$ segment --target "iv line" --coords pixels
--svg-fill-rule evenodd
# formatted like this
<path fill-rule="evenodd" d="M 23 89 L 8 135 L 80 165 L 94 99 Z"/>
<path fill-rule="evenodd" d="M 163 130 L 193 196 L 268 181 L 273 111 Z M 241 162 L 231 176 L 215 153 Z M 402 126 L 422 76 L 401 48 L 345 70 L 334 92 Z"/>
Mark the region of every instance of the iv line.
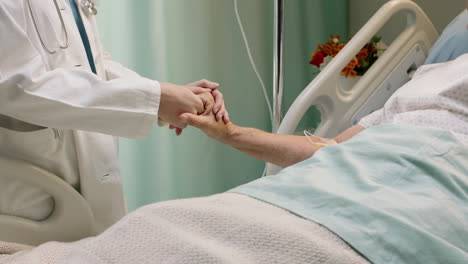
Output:
<path fill-rule="evenodd" d="M 316 142 L 312 141 L 311 136 L 315 136 L 313 134 L 306 130 L 303 130 L 304 134 L 309 142 L 314 145 L 320 148 L 328 146 L 337 144 L 337 142 L 335 140 L 331 139 L 321 139 L 326 141 L 325 142 L 325 143 L 320 142 Z"/>
<path fill-rule="evenodd" d="M 239 13 L 238 9 L 237 0 L 233 0 L 234 2 L 234 7 L 236 16 L 244 42 L 248 55 L 251 64 L 254 71 L 255 72 L 258 79 L 262 88 L 265 99 L 269 112 L 270 117 L 270 121 L 273 128 L 273 122 L 274 122 L 273 118 L 272 107 L 266 90 L 265 85 L 257 69 L 256 65 L 254 61 L 251 53 L 249 44 L 243 27 Z"/>

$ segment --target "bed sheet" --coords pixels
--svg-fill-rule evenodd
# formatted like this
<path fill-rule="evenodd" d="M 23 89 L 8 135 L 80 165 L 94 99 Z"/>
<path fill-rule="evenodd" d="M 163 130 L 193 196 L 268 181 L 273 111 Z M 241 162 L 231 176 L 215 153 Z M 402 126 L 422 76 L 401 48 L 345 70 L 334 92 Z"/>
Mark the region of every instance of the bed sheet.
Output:
<path fill-rule="evenodd" d="M 344 143 L 323 148 L 316 152 L 313 157 L 283 170 L 276 175 L 263 178 L 231 190 L 231 192 L 245 194 L 280 207 L 325 226 L 337 234 L 374 263 L 401 264 L 468 263 L 468 181 L 468 147 L 463 145 L 448 131 L 404 125 L 385 124 L 369 128 Z"/>
<path fill-rule="evenodd" d="M 369 264 L 369 262 L 333 233 L 317 224 L 292 214 L 279 208 L 243 195 L 227 193 L 201 198 L 168 201 L 146 206 L 130 214 L 99 236 L 71 243 L 50 242 L 33 249 L 22 250 L 15 254 L 0 256 L 0 263 L 55 264 L 62 263 L 73 264 L 136 263 L 140 264 L 151 263 L 188 263 L 192 264 L 229 263 L 282 263 L 293 264 L 297 263 L 320 264 Z M 0 242 L 0 255 L 2 248 L 8 253 L 15 249 L 23 249 L 17 245 L 2 246 Z"/>

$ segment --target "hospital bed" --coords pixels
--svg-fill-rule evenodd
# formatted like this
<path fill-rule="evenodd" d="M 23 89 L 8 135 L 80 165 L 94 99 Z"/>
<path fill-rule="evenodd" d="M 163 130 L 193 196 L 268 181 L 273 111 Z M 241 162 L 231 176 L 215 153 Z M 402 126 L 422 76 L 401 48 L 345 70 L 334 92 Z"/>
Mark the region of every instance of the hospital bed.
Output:
<path fill-rule="evenodd" d="M 321 113 L 321 122 L 314 134 L 321 136 L 334 136 L 348 127 L 354 124 L 362 117 L 382 106 L 392 93 L 411 78 L 411 73 L 419 66 L 423 64 L 429 49 L 438 37 L 437 31 L 422 10 L 414 3 L 408 0 L 393 0 L 385 4 L 351 40 L 335 59 L 309 84 L 294 102 L 278 129 L 278 133 L 285 134 L 293 133 L 302 117 L 311 106 L 316 106 Z M 75 190 L 58 177 L 46 171 L 21 161 L 0 157 L 0 177 L 7 177 L 14 178 L 41 189 L 52 196 L 54 203 L 54 208 L 49 217 L 40 221 L 35 221 L 13 216 L 0 215 L 0 240 L 35 245 L 51 240 L 64 241 L 71 241 L 94 235 L 94 218 L 90 207 L 84 198 Z M 341 70 L 362 47 L 397 13 L 405 13 L 407 21 L 406 27 L 390 45 L 386 51 L 351 90 L 346 91 L 339 86 L 338 78 Z M 269 165 L 267 174 L 273 174 L 281 168 Z"/>

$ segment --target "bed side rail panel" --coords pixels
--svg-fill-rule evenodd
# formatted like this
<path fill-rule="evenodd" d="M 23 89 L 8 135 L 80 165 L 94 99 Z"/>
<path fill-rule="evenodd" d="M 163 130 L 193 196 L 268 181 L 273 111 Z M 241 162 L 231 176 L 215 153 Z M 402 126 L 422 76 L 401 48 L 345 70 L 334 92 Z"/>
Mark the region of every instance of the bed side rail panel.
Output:
<path fill-rule="evenodd" d="M 409 79 L 411 70 L 422 64 L 430 48 L 438 37 L 438 33 L 431 22 L 421 8 L 411 0 L 391 0 L 381 7 L 348 43 L 342 50 L 302 92 L 295 100 L 286 114 L 277 132 L 281 134 L 292 134 L 308 109 L 313 105 L 317 107 L 321 114 L 321 122 L 313 134 L 324 137 L 333 137 L 354 123 L 369 112 L 380 108 L 392 93 Z M 383 26 L 400 11 L 406 15 L 406 26 L 402 31 L 373 65 L 351 90 L 347 91 L 342 88 L 339 81 L 341 71 L 366 43 L 370 41 Z M 271 175 L 280 169 L 268 164 L 266 175 Z M 387 93 L 381 91 L 391 87 Z M 378 99 L 378 103 L 374 103 L 372 99 Z M 364 106 L 367 101 L 369 107 Z"/>

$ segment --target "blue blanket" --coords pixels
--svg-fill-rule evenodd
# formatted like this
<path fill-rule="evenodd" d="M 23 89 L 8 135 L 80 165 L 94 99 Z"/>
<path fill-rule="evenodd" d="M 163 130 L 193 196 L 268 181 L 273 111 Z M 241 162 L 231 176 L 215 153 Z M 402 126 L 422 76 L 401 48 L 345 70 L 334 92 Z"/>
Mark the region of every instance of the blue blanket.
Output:
<path fill-rule="evenodd" d="M 250 196 L 277 206 L 323 225 L 338 235 L 373 263 L 422 263 L 426 264 L 435 263 L 468 264 L 468 147 L 461 145 L 450 132 L 440 130 L 417 127 L 387 124 L 366 129 L 347 142 L 323 148 L 311 158 L 283 170 L 276 175 L 262 178 L 229 191 Z"/>

